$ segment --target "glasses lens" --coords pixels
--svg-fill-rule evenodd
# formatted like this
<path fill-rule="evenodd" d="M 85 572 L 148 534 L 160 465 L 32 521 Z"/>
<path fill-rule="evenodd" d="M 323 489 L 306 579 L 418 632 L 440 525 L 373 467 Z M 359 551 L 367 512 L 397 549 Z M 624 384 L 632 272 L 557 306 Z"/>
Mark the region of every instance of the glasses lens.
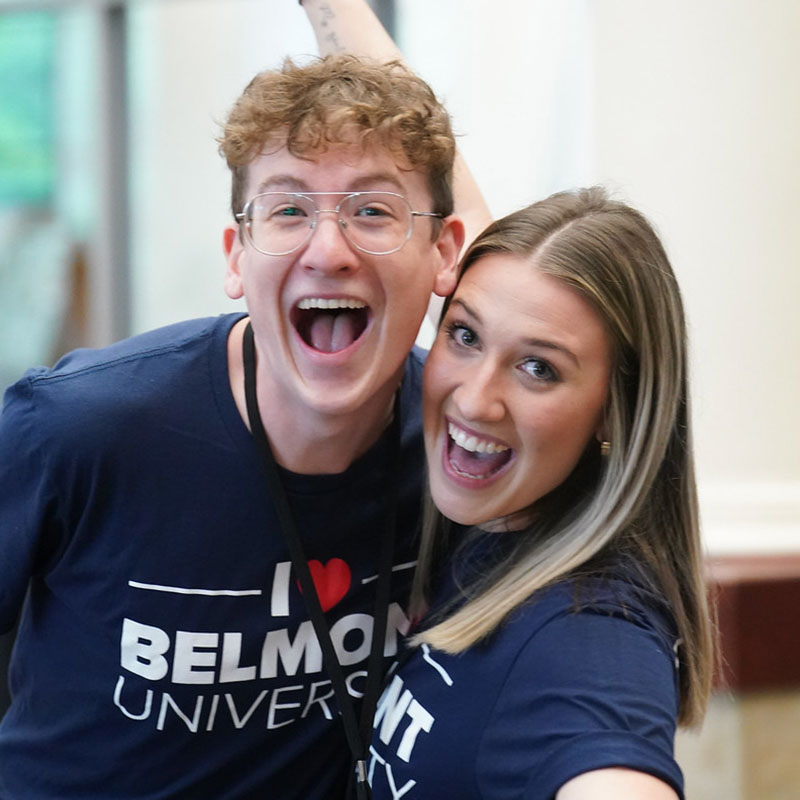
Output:
<path fill-rule="evenodd" d="M 301 195 L 279 192 L 259 194 L 250 201 L 248 214 L 249 232 L 253 245 L 260 251 L 266 254 L 277 255 L 287 254 L 300 247 L 310 234 L 315 216 L 315 209 L 312 200 Z"/>
<path fill-rule="evenodd" d="M 412 225 L 412 215 L 408 203 L 401 195 L 385 192 L 364 192 L 350 195 L 343 200 L 339 207 L 339 216 L 344 226 L 345 235 L 358 248 L 371 254 L 385 254 L 400 249 L 410 236 Z"/>

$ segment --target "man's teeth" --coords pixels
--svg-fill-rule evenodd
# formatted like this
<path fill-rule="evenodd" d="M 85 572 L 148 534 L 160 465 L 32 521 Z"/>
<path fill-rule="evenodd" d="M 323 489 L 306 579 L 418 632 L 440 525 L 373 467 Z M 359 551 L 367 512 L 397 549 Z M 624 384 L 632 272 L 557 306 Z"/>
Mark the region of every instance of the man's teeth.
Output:
<path fill-rule="evenodd" d="M 451 439 L 460 447 L 470 452 L 486 453 L 490 454 L 503 452 L 509 449 L 507 446 L 492 442 L 488 442 L 477 437 L 477 436 L 468 434 L 454 425 L 453 423 L 448 423 L 448 432 Z"/>
<path fill-rule="evenodd" d="M 358 309 L 367 307 L 365 302 L 354 298 L 306 298 L 298 302 L 298 307 L 300 310 L 321 309 L 325 310 L 336 309 Z"/>

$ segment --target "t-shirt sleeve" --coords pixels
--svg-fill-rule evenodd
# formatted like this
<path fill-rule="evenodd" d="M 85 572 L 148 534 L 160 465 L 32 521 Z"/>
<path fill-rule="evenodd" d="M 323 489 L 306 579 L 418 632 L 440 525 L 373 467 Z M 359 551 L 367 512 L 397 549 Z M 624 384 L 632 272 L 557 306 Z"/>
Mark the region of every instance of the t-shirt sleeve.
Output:
<path fill-rule="evenodd" d="M 43 553 L 43 543 L 47 539 L 49 530 L 46 521 L 48 511 L 54 504 L 54 497 L 48 484 L 47 471 L 41 451 L 41 442 L 35 416 L 29 380 L 23 379 L 6 391 L 0 421 L 0 632 L 6 632 L 14 625 L 27 589 L 29 578 L 37 568 Z"/>
<path fill-rule="evenodd" d="M 647 614 L 586 610 L 575 613 L 568 610 L 550 619 L 528 640 L 510 671 L 481 744 L 479 778 L 488 798 L 502 775 L 515 775 L 524 788 L 523 800 L 551 800 L 566 781 L 587 771 L 607 767 L 625 767 L 649 773 L 669 784 L 683 799 L 682 776 L 672 754 L 678 705 L 675 659 L 667 638 Z"/>

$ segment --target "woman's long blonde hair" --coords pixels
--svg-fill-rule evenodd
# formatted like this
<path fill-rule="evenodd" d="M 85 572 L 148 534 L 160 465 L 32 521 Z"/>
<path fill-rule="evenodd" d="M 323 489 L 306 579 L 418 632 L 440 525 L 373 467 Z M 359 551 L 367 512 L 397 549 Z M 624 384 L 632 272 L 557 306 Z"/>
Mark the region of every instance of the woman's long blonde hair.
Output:
<path fill-rule="evenodd" d="M 563 485 L 536 503 L 536 519 L 526 531 L 514 533 L 513 549 L 467 590 L 467 601 L 459 597 L 412 640 L 452 653 L 460 652 L 487 636 L 536 591 L 566 575 L 590 571 L 603 555 L 622 555 L 639 566 L 672 610 L 680 642 L 681 724 L 690 724 L 702 718 L 710 688 L 713 656 L 712 636 L 704 584 L 690 426 L 685 319 L 678 285 L 661 243 L 645 217 L 627 205 L 610 199 L 601 187 L 559 193 L 492 223 L 465 253 L 460 275 L 487 254 L 504 253 L 531 258 L 531 267 L 565 282 L 589 301 L 604 320 L 611 339 L 614 358 L 604 421 L 611 452 L 601 459 L 598 443 L 592 439 L 578 465 Z M 448 522 L 428 504 L 412 598 L 412 613 L 419 614 L 427 608 L 432 568 L 447 545 Z"/>

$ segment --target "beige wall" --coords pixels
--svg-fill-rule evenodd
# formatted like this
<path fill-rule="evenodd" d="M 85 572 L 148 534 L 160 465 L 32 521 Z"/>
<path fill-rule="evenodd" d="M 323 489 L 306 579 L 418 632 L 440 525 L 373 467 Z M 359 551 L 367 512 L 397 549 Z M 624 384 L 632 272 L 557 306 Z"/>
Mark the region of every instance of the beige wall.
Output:
<path fill-rule="evenodd" d="M 602 0 L 593 4 L 595 53 L 593 177 L 618 184 L 627 196 L 651 215 L 663 234 L 683 288 L 691 326 L 698 466 L 707 537 L 714 550 L 800 548 L 800 365 L 800 327 L 795 305 L 800 294 L 800 205 L 797 188 L 800 177 L 800 5 L 794 0 L 679 0 L 666 3 Z"/>

